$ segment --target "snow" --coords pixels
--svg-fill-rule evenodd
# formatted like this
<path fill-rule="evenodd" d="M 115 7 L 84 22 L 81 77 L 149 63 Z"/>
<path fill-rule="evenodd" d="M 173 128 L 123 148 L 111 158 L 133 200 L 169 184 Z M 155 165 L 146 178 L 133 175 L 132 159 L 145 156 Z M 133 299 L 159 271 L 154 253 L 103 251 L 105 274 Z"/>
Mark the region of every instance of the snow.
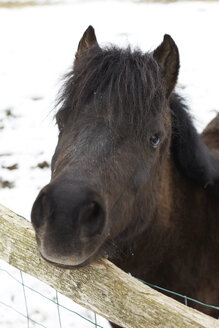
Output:
<path fill-rule="evenodd" d="M 0 188 L 0 202 L 14 211 L 29 219 L 32 204 L 38 192 L 50 180 L 50 172 L 48 168 L 40 169 L 36 165 L 44 161 L 50 162 L 57 140 L 57 129 L 53 120 L 55 99 L 63 75 L 72 64 L 79 40 L 89 24 L 95 27 L 98 40 L 101 45 L 113 43 L 123 47 L 130 43 L 134 47 L 138 47 L 145 51 L 152 50 L 160 44 L 165 33 L 170 34 L 179 47 L 181 62 L 178 90 L 186 97 L 194 117 L 196 126 L 199 131 L 213 118 L 219 107 L 218 91 L 219 81 L 219 68 L 218 61 L 219 55 L 218 38 L 219 22 L 218 18 L 219 2 L 178 2 L 164 3 L 140 1 L 91 1 L 47 1 L 47 5 L 14 7 L 7 8 L 2 5 L 5 1 L 0 0 L 0 42 L 1 46 L 0 60 L 0 178 L 14 183 L 14 188 Z M 56 305 L 27 290 L 29 312 L 33 318 L 47 327 L 59 327 Z M 22 287 L 5 273 L 0 271 L 0 301 L 10 304 L 22 313 L 26 313 Z M 27 327 L 27 320 L 0 304 L 0 327 Z M 93 325 L 61 308 L 62 327 L 92 327 Z M 55 292 L 35 279 L 24 274 L 25 283 L 51 298 L 55 298 Z M 93 319 L 93 314 L 59 295 L 60 302 Z M 8 271 L 20 281 L 20 272 L 1 262 L 0 267 Z M 3 167 L 18 164 L 18 170 L 9 170 Z M 98 318 L 98 324 L 109 327 L 106 321 Z M 30 327 L 36 326 L 30 323 Z"/>

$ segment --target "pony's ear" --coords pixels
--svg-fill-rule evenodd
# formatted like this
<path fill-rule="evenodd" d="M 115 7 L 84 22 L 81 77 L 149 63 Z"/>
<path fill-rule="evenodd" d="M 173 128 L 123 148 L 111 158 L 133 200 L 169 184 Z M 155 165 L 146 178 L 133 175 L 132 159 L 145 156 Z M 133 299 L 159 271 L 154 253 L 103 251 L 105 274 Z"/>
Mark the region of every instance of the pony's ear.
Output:
<path fill-rule="evenodd" d="M 76 55 L 76 58 L 79 58 L 83 52 L 84 52 L 90 48 L 92 46 L 97 45 L 98 47 L 98 43 L 96 37 L 94 28 L 91 26 L 89 26 L 84 33 L 79 43 Z"/>
<path fill-rule="evenodd" d="M 179 54 L 178 49 L 175 43 L 172 38 L 168 35 L 165 35 L 162 43 L 154 50 L 153 55 L 154 59 L 157 61 L 161 68 L 162 75 L 165 81 L 166 89 L 166 96 L 168 99 L 173 90 L 177 81 L 180 63 L 179 65 Z"/>

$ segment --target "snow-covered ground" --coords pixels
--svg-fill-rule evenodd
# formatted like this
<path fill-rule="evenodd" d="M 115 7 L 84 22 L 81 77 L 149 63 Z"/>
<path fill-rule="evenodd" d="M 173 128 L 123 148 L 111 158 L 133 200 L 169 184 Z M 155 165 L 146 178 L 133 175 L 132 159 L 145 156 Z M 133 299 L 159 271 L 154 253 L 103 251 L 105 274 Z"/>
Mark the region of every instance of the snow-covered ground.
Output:
<path fill-rule="evenodd" d="M 37 165 L 45 161 L 49 163 L 57 141 L 57 129 L 53 120 L 55 95 L 60 86 L 61 77 L 71 66 L 79 40 L 87 26 L 91 24 L 95 27 L 99 43 L 103 46 L 111 42 L 124 47 L 129 43 L 146 51 L 154 49 L 162 40 L 164 34 L 168 33 L 173 37 L 180 50 L 181 66 L 178 90 L 187 98 L 199 132 L 207 123 L 219 108 L 218 90 L 219 86 L 219 51 L 218 40 L 219 22 L 218 18 L 219 2 L 187 2 L 155 3 L 143 1 L 110 1 L 105 0 L 99 1 L 86 0 L 46 1 L 47 5 L 31 6 L 11 6 L 7 8 L 1 5 L 7 1 L 0 1 L 0 93 L 0 203 L 29 219 L 32 204 L 40 188 L 50 180 L 50 168 L 40 169 Z M 60 327 L 56 306 L 27 290 L 29 312 L 35 320 L 47 327 Z M 22 287 L 5 273 L 0 271 L 0 302 L 5 302 L 25 314 L 25 307 Z M 0 304 L 0 327 L 28 327 L 27 320 Z M 93 325 L 61 309 L 62 327 L 93 327 Z M 32 278 L 24 275 L 24 282 L 51 298 L 55 298 L 55 291 Z M 0 267 L 8 271 L 21 281 L 20 272 L 0 262 Z M 77 311 L 79 307 L 60 295 L 58 301 Z M 81 313 L 93 320 L 94 315 L 80 308 Z M 108 323 L 98 318 L 98 324 L 108 328 Z M 10 170 L 6 168 L 16 164 L 17 169 Z M 1 188 L 1 184 L 7 185 L 13 188 Z M 31 322 L 29 327 L 36 327 Z"/>

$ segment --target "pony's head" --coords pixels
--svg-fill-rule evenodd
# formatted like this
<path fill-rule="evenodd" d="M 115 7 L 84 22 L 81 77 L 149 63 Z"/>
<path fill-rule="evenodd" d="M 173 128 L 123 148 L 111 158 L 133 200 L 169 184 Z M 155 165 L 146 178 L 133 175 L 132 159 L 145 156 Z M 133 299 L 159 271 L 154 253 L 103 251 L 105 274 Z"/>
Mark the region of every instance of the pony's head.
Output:
<path fill-rule="evenodd" d="M 52 161 L 52 181 L 41 190 L 33 206 L 32 213 L 32 222 L 35 229 L 40 252 L 46 260 L 62 266 L 74 266 L 83 265 L 104 254 L 116 240 L 125 240 L 133 238 L 147 227 L 153 218 L 159 186 L 159 179 L 163 160 L 168 153 L 171 134 L 170 111 L 168 106 L 169 98 L 176 83 L 179 69 L 179 56 L 177 47 L 171 37 L 166 34 L 160 46 L 151 53 L 119 49 L 115 47 L 102 49 L 98 44 L 93 27 L 88 27 L 79 43 L 72 71 L 68 75 L 60 99 L 60 107 L 56 115 L 57 123 L 60 131 L 57 146 Z"/>

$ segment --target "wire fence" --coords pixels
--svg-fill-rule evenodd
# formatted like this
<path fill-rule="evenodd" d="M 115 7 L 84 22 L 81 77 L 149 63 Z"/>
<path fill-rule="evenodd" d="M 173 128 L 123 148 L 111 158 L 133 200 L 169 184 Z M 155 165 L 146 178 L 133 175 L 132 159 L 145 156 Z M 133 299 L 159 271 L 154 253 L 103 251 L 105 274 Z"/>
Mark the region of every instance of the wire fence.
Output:
<path fill-rule="evenodd" d="M 25 281 L 24 274 L 19 270 L 15 269 L 20 276 L 19 279 L 17 275 L 17 277 L 6 269 L 0 267 L 1 279 L 1 283 L 3 283 L 3 273 L 12 280 L 16 282 L 16 284 L 20 285 L 22 289 L 25 312 L 18 311 L 16 307 L 6 303 L 1 300 L 2 296 L 0 296 L 0 305 L 2 308 L 6 308 L 22 317 L 26 319 L 26 325 L 24 322 L 23 327 L 29 328 L 34 327 L 38 327 L 49 328 L 49 326 L 45 325 L 38 321 L 33 319 L 30 314 L 27 295 L 27 291 L 31 292 L 32 294 L 36 294 L 47 301 L 53 304 L 57 309 L 56 322 L 57 322 L 56 326 L 59 328 L 66 328 L 67 326 L 63 324 L 63 319 L 61 313 L 61 309 L 66 311 L 73 316 L 79 317 L 85 321 L 91 326 L 88 327 L 106 328 L 110 327 L 106 321 L 102 324 L 98 323 L 97 315 L 93 312 L 93 318 L 91 318 L 91 313 L 89 318 L 74 310 L 62 304 L 59 299 L 59 293 L 53 289 L 54 294 L 53 298 L 47 296 L 43 293 L 28 285 Z M 218 317 L 219 315 L 219 307 L 217 306 L 206 304 L 186 296 L 163 288 L 143 281 L 139 279 L 137 279 L 153 288 L 157 289 L 168 294 L 177 296 L 184 299 L 184 304 L 188 306 L 188 301 L 196 303 L 205 307 L 209 307 L 218 310 Z M 1 316 L 0 318 L 0 328 L 1 326 Z"/>
<path fill-rule="evenodd" d="M 110 326 L 106 323 L 106 325 L 98 324 L 97 320 L 98 321 L 96 313 L 93 313 L 93 319 L 91 318 L 90 311 L 86 310 L 87 314 L 90 318 L 85 316 L 78 312 L 80 311 L 75 311 L 68 307 L 62 304 L 59 300 L 59 293 L 54 290 L 54 297 L 49 297 L 43 293 L 25 283 L 24 275 L 21 270 L 14 269 L 20 274 L 20 279 L 10 272 L 6 269 L 0 267 L 1 279 L 1 284 L 5 283 L 3 275 L 4 274 L 19 285 L 21 286 L 22 290 L 25 311 L 22 312 L 17 309 L 16 306 L 13 306 L 2 301 L 2 293 L 0 293 L 0 305 L 2 308 L 6 308 L 22 317 L 26 319 L 26 323 L 23 327 L 31 328 L 32 327 L 38 327 L 49 328 L 49 326 L 41 323 L 41 322 L 34 320 L 31 316 L 29 312 L 28 300 L 26 293 L 28 289 L 32 294 L 36 294 L 47 301 L 56 306 L 57 310 L 57 319 L 52 321 L 56 321 L 56 327 L 63 328 L 67 327 L 63 325 L 63 321 L 60 310 L 64 310 L 68 312 L 73 316 L 77 316 L 85 321 L 91 326 L 88 327 L 107 328 Z M 1 315 L 0 318 L 0 327 L 2 327 L 1 324 Z M 41 307 L 39 303 L 39 312 Z M 78 321 L 76 319 L 72 321 Z M 79 327 L 76 324 L 75 327 Z M 74 303 L 71 301 L 72 305 Z"/>

